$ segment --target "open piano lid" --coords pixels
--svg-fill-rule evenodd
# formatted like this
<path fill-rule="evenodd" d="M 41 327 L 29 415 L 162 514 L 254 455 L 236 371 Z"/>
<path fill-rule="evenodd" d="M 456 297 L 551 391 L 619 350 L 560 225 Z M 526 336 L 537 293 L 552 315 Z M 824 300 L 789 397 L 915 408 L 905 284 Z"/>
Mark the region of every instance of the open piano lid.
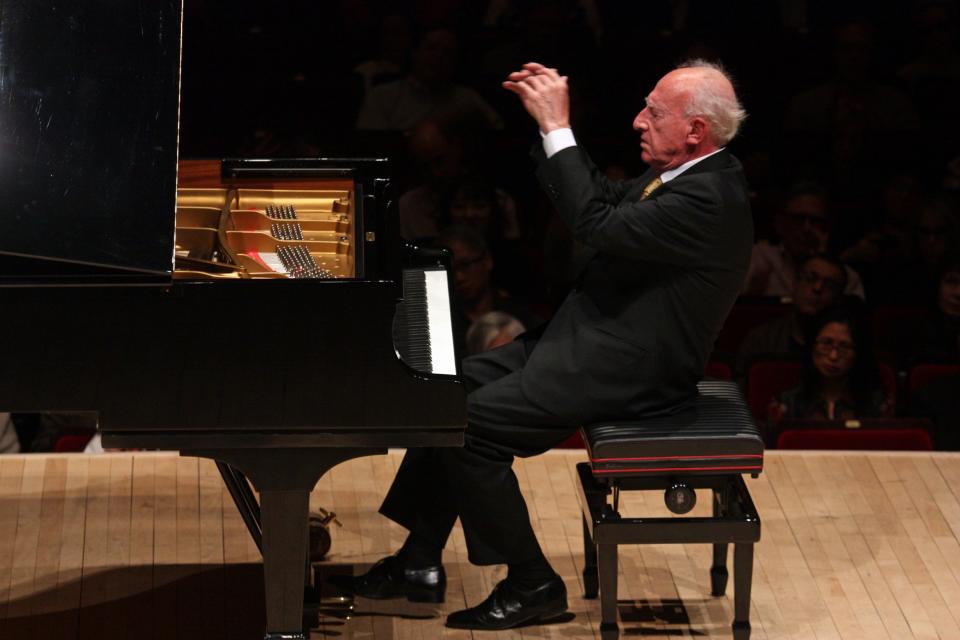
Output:
<path fill-rule="evenodd" d="M 177 156 L 181 13 L 181 0 L 157 0 L 150 2 L 111 2 L 86 0 L 46 1 L 0 0 L 0 284 L 73 283 L 114 281 L 151 282 L 169 280 L 173 269 Z"/>

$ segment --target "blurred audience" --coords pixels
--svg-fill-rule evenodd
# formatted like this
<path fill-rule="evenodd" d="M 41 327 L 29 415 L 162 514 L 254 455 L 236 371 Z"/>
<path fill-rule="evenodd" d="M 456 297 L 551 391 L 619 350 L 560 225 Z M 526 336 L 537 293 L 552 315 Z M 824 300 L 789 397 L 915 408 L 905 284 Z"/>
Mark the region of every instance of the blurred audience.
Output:
<path fill-rule="evenodd" d="M 939 273 L 936 306 L 912 336 L 912 362 L 955 362 L 960 360 L 960 253 L 953 253 L 945 258 Z"/>
<path fill-rule="evenodd" d="M 466 333 L 470 324 L 491 311 L 503 311 L 517 319 L 525 328 L 534 328 L 543 322 L 524 301 L 511 296 L 505 291 L 494 286 L 492 276 L 494 262 L 483 236 L 471 227 L 455 226 L 444 230 L 437 239 L 437 245 L 448 249 L 452 252 L 454 275 L 453 315 L 454 339 L 466 348 Z"/>
<path fill-rule="evenodd" d="M 472 355 L 493 349 L 508 343 L 526 330 L 525 326 L 518 320 L 508 313 L 500 311 L 491 311 L 477 318 L 469 327 L 466 333 L 466 355 Z"/>
<path fill-rule="evenodd" d="M 378 50 L 375 56 L 356 65 L 353 70 L 360 78 L 362 83 L 362 94 L 365 98 L 371 91 L 373 87 L 387 82 L 399 79 L 407 67 L 411 44 L 411 29 L 409 19 L 403 15 L 398 13 L 385 15 L 380 22 L 378 44 Z"/>
<path fill-rule="evenodd" d="M 433 29 L 426 33 L 413 52 L 410 73 L 402 78 L 373 87 L 363 101 L 357 121 L 357 128 L 363 130 L 408 131 L 426 118 L 441 113 L 452 113 L 460 117 L 477 119 L 491 129 L 503 128 L 502 119 L 475 90 L 454 81 L 459 52 L 459 42 L 455 33 L 446 29 Z"/>
<path fill-rule="evenodd" d="M 907 157 L 918 138 L 920 120 L 910 99 L 905 93 L 880 77 L 877 50 L 877 29 L 870 21 L 858 18 L 836 26 L 833 35 L 833 76 L 812 89 L 800 93 L 788 101 L 784 125 L 791 157 L 786 160 L 804 172 L 827 170 L 834 186 L 859 192 L 873 188 L 879 170 L 887 157 Z"/>
<path fill-rule="evenodd" d="M 791 294 L 792 300 L 791 310 L 785 314 L 753 328 L 742 340 L 736 355 L 733 368 L 735 379 L 743 383 L 750 364 L 760 357 L 780 357 L 802 353 L 805 345 L 805 339 L 811 324 L 817 316 L 838 302 L 847 286 L 847 273 L 842 263 L 828 254 L 814 254 L 802 262 Z"/>
<path fill-rule="evenodd" d="M 922 207 L 914 231 L 912 258 L 906 265 L 896 267 L 881 263 L 876 281 L 870 291 L 871 299 L 877 303 L 928 306 L 936 298 L 939 285 L 939 274 L 946 256 L 960 249 L 958 234 L 960 230 L 960 217 L 954 200 L 941 196 L 928 198 Z"/>
<path fill-rule="evenodd" d="M 778 395 L 771 403 L 768 413 L 769 423 L 774 424 L 785 418 L 811 420 L 832 420 L 892 416 L 894 409 L 882 384 L 873 352 L 870 345 L 869 336 L 857 311 L 848 306 L 839 306 L 820 315 L 812 325 L 806 343 L 802 381 L 799 385 Z"/>
<path fill-rule="evenodd" d="M 761 240 L 754 245 L 750 267 L 746 278 L 745 293 L 754 295 L 787 296 L 794 290 L 798 266 L 809 256 L 827 251 L 830 245 L 830 233 L 832 221 L 828 195 L 820 185 L 809 181 L 796 183 L 784 197 L 783 204 L 775 214 L 774 227 L 779 242 Z M 846 285 L 843 293 L 863 298 L 864 290 L 859 275 L 847 265 L 846 270 Z"/>
<path fill-rule="evenodd" d="M 873 280 L 905 268 L 914 258 L 916 226 L 923 200 L 923 196 L 919 179 L 913 175 L 901 173 L 886 181 L 883 187 L 879 211 L 870 217 L 876 221 L 869 230 L 840 254 L 841 259 L 855 267 L 866 278 L 868 291 Z"/>

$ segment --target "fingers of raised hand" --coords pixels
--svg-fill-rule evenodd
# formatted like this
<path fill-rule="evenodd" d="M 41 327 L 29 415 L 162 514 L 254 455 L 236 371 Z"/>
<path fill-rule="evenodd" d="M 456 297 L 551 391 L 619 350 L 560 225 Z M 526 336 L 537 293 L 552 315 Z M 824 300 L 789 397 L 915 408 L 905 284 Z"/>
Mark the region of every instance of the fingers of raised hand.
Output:
<path fill-rule="evenodd" d="M 516 71 L 509 74 L 508 79 L 512 81 L 518 82 L 523 80 L 533 75 L 533 72 L 526 70 L 522 70 L 520 71 Z"/>
<path fill-rule="evenodd" d="M 538 92 L 543 92 L 549 88 L 549 81 L 542 76 L 537 75 L 533 75 L 523 81 L 523 83 L 529 86 Z"/>
<path fill-rule="evenodd" d="M 526 81 L 516 82 L 506 81 L 501 85 L 506 89 L 525 99 L 529 98 L 536 93 L 535 89 L 530 86 Z"/>

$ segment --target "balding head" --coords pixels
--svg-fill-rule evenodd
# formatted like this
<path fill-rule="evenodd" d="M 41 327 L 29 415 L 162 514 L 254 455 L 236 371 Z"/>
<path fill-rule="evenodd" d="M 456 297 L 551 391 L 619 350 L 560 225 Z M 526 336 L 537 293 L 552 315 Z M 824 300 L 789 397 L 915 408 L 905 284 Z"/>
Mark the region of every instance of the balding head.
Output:
<path fill-rule="evenodd" d="M 644 161 L 661 171 L 675 168 L 688 161 L 711 152 L 725 145 L 733 138 L 746 115 L 737 98 L 731 81 L 721 66 L 702 60 L 692 60 L 681 65 L 663 77 L 647 97 L 647 106 L 637 115 L 633 127 L 641 133 L 641 146 Z"/>
<path fill-rule="evenodd" d="M 711 133 L 717 146 L 725 146 L 735 135 L 747 115 L 738 100 L 731 79 L 720 65 L 700 59 L 695 59 L 683 63 L 668 75 L 674 75 L 676 83 L 688 93 L 685 111 L 687 117 L 704 117 L 710 124 Z"/>

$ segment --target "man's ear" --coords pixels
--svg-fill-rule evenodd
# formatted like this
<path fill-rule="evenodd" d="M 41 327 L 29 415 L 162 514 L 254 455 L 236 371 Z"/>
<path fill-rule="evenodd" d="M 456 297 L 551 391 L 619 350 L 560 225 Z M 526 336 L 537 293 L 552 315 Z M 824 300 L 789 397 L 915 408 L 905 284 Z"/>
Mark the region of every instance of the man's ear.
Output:
<path fill-rule="evenodd" d="M 701 117 L 696 117 L 691 120 L 686 140 L 687 143 L 693 145 L 698 145 L 706 138 L 708 130 L 708 123 Z"/>

